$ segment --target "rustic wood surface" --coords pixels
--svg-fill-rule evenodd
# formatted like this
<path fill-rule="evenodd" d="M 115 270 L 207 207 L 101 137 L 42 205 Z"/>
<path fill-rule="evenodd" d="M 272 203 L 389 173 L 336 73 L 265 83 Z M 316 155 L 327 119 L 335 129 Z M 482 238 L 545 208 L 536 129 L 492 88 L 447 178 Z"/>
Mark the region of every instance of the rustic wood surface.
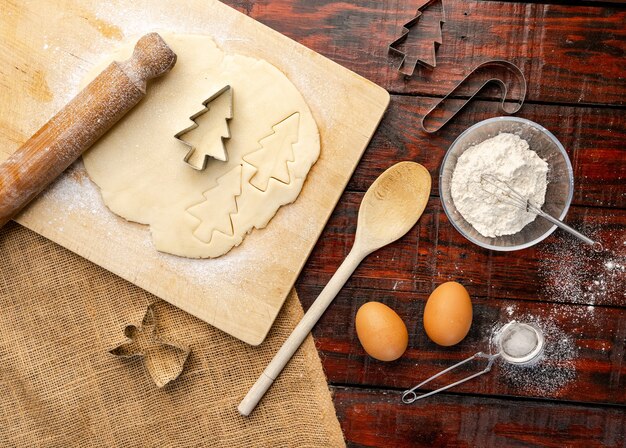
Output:
<path fill-rule="evenodd" d="M 551 4 L 510 2 L 445 0 L 446 18 L 435 71 L 418 69 L 413 77 L 405 80 L 395 69 L 396 60 L 387 54 L 387 44 L 398 36 L 403 23 L 409 20 L 423 1 L 227 0 L 228 4 L 385 87 L 393 94 L 390 107 L 296 285 L 305 308 L 310 305 L 348 252 L 353 241 L 358 206 L 364 191 L 385 168 L 399 160 L 413 160 L 424 164 L 433 176 L 432 197 L 420 222 L 405 238 L 367 258 L 313 331 L 333 391 L 338 414 L 349 446 L 541 446 L 626 447 L 626 272 L 608 267 L 626 264 L 626 7 L 619 3 L 555 1 Z M 477 121 L 497 115 L 496 90 L 488 90 L 470 108 L 434 136 L 422 133 L 418 125 L 421 114 L 476 65 L 490 58 L 504 58 L 520 64 L 528 80 L 527 103 L 517 115 L 542 123 L 562 141 L 573 163 L 576 188 L 568 223 L 601 239 L 608 251 L 600 255 L 591 254 L 567 235 L 557 232 L 536 247 L 515 253 L 495 253 L 475 247 L 454 230 L 444 214 L 438 196 L 438 169 L 445 151 L 460 132 Z M 554 357 L 540 371 L 518 373 L 499 363 L 490 374 L 426 401 L 407 406 L 400 403 L 401 392 L 448 365 L 488 347 L 493 326 L 515 318 L 534 319 L 554 330 L 551 337 L 574 348 L 567 359 Z M 461 281 L 468 289 L 474 302 L 474 322 L 468 337 L 458 346 L 445 349 L 431 343 L 422 329 L 422 309 L 433 287 L 447 280 Z M 368 357 L 360 347 L 354 329 L 354 316 L 359 306 L 370 300 L 382 301 L 396 310 L 408 325 L 410 341 L 406 356 L 393 363 L 380 363 Z"/>

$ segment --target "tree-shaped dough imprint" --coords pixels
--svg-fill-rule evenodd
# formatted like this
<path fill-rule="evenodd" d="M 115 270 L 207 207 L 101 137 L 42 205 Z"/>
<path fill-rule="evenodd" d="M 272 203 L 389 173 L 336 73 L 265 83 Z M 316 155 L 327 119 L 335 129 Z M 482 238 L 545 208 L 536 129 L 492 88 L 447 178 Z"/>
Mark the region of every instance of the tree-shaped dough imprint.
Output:
<path fill-rule="evenodd" d="M 187 210 L 191 215 L 200 220 L 200 222 L 193 232 L 194 236 L 203 242 L 209 244 L 213 238 L 214 232 L 220 232 L 225 235 L 232 236 L 234 232 L 231 215 L 238 212 L 236 197 L 241 195 L 242 185 L 242 166 L 238 165 L 216 180 L 217 185 L 203 193 L 205 200 L 190 207 Z"/>
<path fill-rule="evenodd" d="M 244 161 L 255 167 L 256 171 L 249 182 L 256 188 L 264 192 L 267 190 L 270 179 L 272 178 L 285 184 L 290 184 L 290 178 L 288 162 L 294 162 L 294 157 L 293 146 L 298 140 L 298 134 L 300 113 L 296 112 L 272 127 L 273 132 L 259 141 L 260 148 L 243 157 Z"/>
<path fill-rule="evenodd" d="M 149 226 L 150 237 L 157 251 L 183 257 L 205 259 L 221 257 L 235 247 L 244 244 L 238 254 L 262 250 L 282 229 L 280 224 L 273 225 L 272 220 L 280 208 L 296 202 L 304 186 L 319 179 L 307 180 L 310 170 L 319 157 L 321 148 L 319 130 L 306 99 L 285 73 L 269 61 L 253 57 L 245 47 L 242 55 L 229 43 L 227 53 L 210 36 L 195 34 L 178 34 L 163 31 L 162 37 L 177 53 L 179 62 L 170 76 L 159 78 L 158 83 L 142 101 L 87 152 L 83 156 L 84 165 L 90 177 L 98 187 L 105 205 L 113 212 L 126 220 Z M 131 39 L 114 52 L 83 80 L 84 87 L 112 61 L 129 59 L 137 41 Z M 258 234 L 246 244 L 248 234 Z M 258 237 L 268 234 L 268 240 Z"/>
<path fill-rule="evenodd" d="M 194 122 L 190 127 L 176 134 L 175 137 L 186 145 L 189 149 L 183 161 L 199 171 L 204 169 L 210 157 L 220 161 L 227 161 L 228 157 L 224 141 L 230 138 L 230 133 L 228 122 L 233 116 L 233 105 L 232 90 L 230 86 L 225 86 L 202 103 L 204 108 L 189 118 Z"/>

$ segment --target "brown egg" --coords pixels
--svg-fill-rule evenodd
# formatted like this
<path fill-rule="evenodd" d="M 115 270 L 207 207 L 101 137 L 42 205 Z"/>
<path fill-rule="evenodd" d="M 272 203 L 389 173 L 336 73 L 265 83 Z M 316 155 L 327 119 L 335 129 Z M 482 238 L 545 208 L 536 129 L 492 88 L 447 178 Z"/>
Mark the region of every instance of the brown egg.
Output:
<path fill-rule="evenodd" d="M 397 313 L 387 306 L 378 302 L 368 302 L 361 306 L 357 312 L 355 323 L 357 335 L 363 347 L 368 354 L 374 358 L 381 361 L 392 361 L 398 359 L 406 350 L 408 343 L 408 332 L 406 326 Z"/>
<path fill-rule="evenodd" d="M 431 294 L 426 304 L 423 317 L 424 329 L 431 340 L 436 343 L 443 346 L 451 346 L 456 344 L 463 340 L 468 333 L 470 329 L 472 321 L 472 304 L 468 293 L 464 286 L 456 282 L 446 282 L 437 287 Z"/>

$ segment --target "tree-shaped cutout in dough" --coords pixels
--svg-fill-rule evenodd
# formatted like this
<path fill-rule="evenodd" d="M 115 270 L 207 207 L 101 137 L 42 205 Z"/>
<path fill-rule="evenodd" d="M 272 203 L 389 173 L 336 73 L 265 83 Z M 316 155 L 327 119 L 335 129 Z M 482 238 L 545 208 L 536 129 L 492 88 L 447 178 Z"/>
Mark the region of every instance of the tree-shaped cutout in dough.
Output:
<path fill-rule="evenodd" d="M 256 172 L 249 181 L 256 188 L 264 192 L 267 190 L 270 178 L 273 178 L 283 183 L 290 184 L 290 176 L 287 162 L 294 162 L 294 157 L 293 146 L 298 140 L 299 119 L 300 113 L 296 112 L 272 127 L 273 132 L 259 141 L 261 147 L 253 152 L 243 157 L 243 160 L 256 168 Z"/>
<path fill-rule="evenodd" d="M 176 134 L 175 137 L 189 147 L 188 151 L 184 159 L 186 163 L 198 170 L 203 170 L 206 166 L 209 156 L 221 161 L 227 161 L 228 158 L 224 140 L 230 138 L 230 133 L 228 122 L 233 116 L 233 105 L 232 90 L 230 86 L 225 86 L 201 104 L 205 107 L 189 118 L 194 122 L 190 127 Z"/>
<path fill-rule="evenodd" d="M 188 208 L 187 211 L 193 216 L 200 220 L 200 224 L 194 230 L 193 235 L 201 241 L 208 244 L 211 242 L 214 232 L 220 232 L 231 237 L 234 233 L 231 215 L 238 212 L 236 197 L 241 195 L 242 185 L 242 166 L 238 165 L 217 180 L 217 185 L 203 193 L 205 200 Z"/>

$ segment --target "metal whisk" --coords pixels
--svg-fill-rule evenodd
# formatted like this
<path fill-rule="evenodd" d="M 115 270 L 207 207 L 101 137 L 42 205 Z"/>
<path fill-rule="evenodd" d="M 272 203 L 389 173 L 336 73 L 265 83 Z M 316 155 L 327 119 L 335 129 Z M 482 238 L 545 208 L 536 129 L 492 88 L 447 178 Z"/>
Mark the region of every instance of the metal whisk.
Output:
<path fill-rule="evenodd" d="M 501 192 L 503 197 L 507 199 L 505 202 L 528 212 L 533 213 L 549 221 L 587 244 L 592 246 L 595 251 L 602 251 L 603 247 L 601 243 L 595 241 L 584 235 L 567 225 L 562 221 L 545 212 L 535 205 L 533 203 L 504 181 L 491 174 L 481 174 L 481 180 L 491 185 Z"/>

